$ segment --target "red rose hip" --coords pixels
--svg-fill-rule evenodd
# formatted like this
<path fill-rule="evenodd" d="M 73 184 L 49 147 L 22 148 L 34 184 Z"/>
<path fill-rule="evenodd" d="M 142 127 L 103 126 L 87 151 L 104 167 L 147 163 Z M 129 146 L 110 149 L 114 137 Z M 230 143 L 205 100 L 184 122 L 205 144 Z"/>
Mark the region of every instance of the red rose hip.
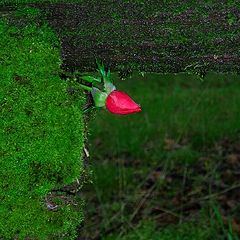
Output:
<path fill-rule="evenodd" d="M 110 112 L 114 114 L 118 114 L 122 115 L 134 113 L 142 111 L 141 110 L 140 106 L 133 101 L 127 94 L 121 91 L 120 91 L 115 90 L 111 92 L 106 99 L 106 107 L 108 110 Z"/>

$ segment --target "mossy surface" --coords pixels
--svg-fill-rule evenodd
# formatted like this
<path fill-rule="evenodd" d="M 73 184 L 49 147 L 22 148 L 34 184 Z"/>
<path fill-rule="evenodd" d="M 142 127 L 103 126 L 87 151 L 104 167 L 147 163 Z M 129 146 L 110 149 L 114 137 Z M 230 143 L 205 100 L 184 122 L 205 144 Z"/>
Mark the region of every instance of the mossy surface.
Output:
<path fill-rule="evenodd" d="M 5 0 L 0 3 L 0 13 L 7 6 L 25 5 L 37 7 L 46 13 L 48 22 L 59 34 L 62 44 L 62 50 L 63 66 L 69 70 L 95 71 L 95 57 L 100 58 L 111 70 L 120 72 L 124 76 L 135 70 L 149 72 L 167 73 L 188 72 L 195 73 L 201 77 L 205 76 L 207 71 L 239 73 L 239 30 L 240 4 L 236 1 L 228 1 L 224 3 L 215 0 L 198 2 L 192 1 L 157 1 L 153 0 L 147 1 L 142 0 L 114 2 L 108 0 L 104 1 L 68 0 Z"/>
<path fill-rule="evenodd" d="M 134 70 L 163 73 L 192 72 L 204 77 L 207 71 L 224 72 L 239 72 L 239 29 L 240 5 L 235 1 L 229 1 L 224 4 L 217 1 L 206 2 L 182 1 L 125 1 L 118 2 L 108 1 L 83 1 L 61 1 L 53 3 L 43 3 L 35 1 L 35 5 L 46 12 L 49 23 L 58 33 L 61 38 L 63 51 L 62 53 L 64 66 L 73 69 L 79 69 L 85 71 L 95 71 L 95 57 L 100 58 L 111 70 L 124 72 Z"/>
<path fill-rule="evenodd" d="M 33 9 L 23 9 L 16 12 L 14 16 L 19 18 L 20 26 L 13 26 L 8 19 L 0 20 L 0 107 L 1 121 L 0 180 L 0 238 L 5 240 L 10 239 L 54 239 L 75 239 L 76 228 L 82 220 L 82 201 L 75 195 L 71 196 L 56 190 L 74 182 L 82 174 L 82 153 L 84 137 L 84 123 L 81 109 L 84 102 L 84 97 L 82 91 L 77 91 L 73 96 L 69 96 L 66 90 L 68 82 L 60 79 L 59 74 L 61 62 L 60 58 L 59 41 L 55 34 L 43 20 L 37 22 L 33 20 L 39 13 Z"/>

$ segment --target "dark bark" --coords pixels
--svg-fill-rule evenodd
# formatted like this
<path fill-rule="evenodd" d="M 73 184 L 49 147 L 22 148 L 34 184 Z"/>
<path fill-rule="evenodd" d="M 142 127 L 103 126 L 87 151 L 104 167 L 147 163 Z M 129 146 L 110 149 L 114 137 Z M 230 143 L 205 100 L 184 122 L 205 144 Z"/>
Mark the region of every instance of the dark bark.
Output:
<path fill-rule="evenodd" d="M 206 71 L 229 72 L 239 72 L 240 67 L 240 36 L 239 32 L 240 26 L 240 5 L 231 5 L 226 1 L 207 3 L 200 0 L 198 4 L 187 1 L 170 1 L 166 4 L 161 1 L 150 0 L 143 4 L 123 1 L 116 2 L 108 1 L 101 2 L 87 1 L 83 3 L 29 4 L 29 6 L 40 8 L 45 15 L 49 23 L 58 32 L 62 45 L 63 69 L 70 71 L 78 70 L 85 71 L 96 71 L 95 58 L 101 59 L 111 70 L 124 71 L 138 70 L 160 72 L 179 72 L 192 71 L 203 75 Z M 5 11 L 10 7 L 4 6 L 1 11 Z"/>
<path fill-rule="evenodd" d="M 202 0 L 195 9 L 193 3 L 174 3 L 164 4 L 159 1 L 148 1 L 148 4 L 120 3 L 113 3 L 105 4 L 101 2 L 86 1 L 86 3 L 78 4 L 56 4 L 36 5 L 47 13 L 48 23 L 57 30 L 62 42 L 62 55 L 64 62 L 64 68 L 73 70 L 80 69 L 83 71 L 91 71 L 96 69 L 95 57 L 101 59 L 110 69 L 120 70 L 122 65 L 125 69 L 160 72 L 171 72 L 196 71 L 201 74 L 207 71 L 232 72 L 239 72 L 240 60 L 240 34 L 239 36 L 240 23 L 239 18 L 240 14 L 240 10 L 238 6 L 231 6 L 218 1 L 216 3 L 206 4 Z M 182 10 L 181 6 L 187 6 Z M 179 9 L 176 14 L 176 9 Z"/>

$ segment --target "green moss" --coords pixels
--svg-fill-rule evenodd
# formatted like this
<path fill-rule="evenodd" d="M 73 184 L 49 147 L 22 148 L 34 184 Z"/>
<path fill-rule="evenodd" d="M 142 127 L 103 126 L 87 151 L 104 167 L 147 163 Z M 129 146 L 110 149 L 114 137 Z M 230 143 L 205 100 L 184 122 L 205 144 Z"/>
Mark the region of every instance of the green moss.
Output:
<path fill-rule="evenodd" d="M 52 204 L 57 195 L 50 194 L 53 189 L 60 188 L 75 181 L 82 174 L 82 158 L 81 154 L 83 146 L 84 131 L 83 126 L 83 118 L 81 108 L 84 101 L 83 93 L 79 92 L 75 96 L 70 98 L 66 91 L 68 83 L 60 79 L 59 74 L 61 64 L 58 39 L 45 23 L 40 27 L 33 21 L 21 27 L 15 27 L 2 20 L 0 24 L 0 90 L 0 94 L 1 132 L 0 191 L 0 199 L 1 203 L 0 212 L 0 239 L 26 239 L 27 236 L 36 239 L 74 239 L 76 232 L 76 227 L 82 220 L 81 201 L 75 197 L 70 198 L 62 193 L 59 197 L 62 201 L 55 210 L 50 211 L 47 205 Z M 30 13 L 25 16 L 33 16 L 38 12 L 31 9 Z"/>
<path fill-rule="evenodd" d="M 89 70 L 93 69 L 92 61 L 95 48 L 101 48 L 102 45 L 106 46 L 107 55 L 99 53 L 99 57 L 104 59 L 105 62 L 111 63 L 116 61 L 118 55 L 117 62 L 113 64 L 116 71 L 120 70 L 122 64 L 132 63 L 132 69 L 136 70 L 167 73 L 165 72 L 185 72 L 187 67 L 190 72 L 197 74 L 202 71 L 231 72 L 239 72 L 239 67 L 236 61 L 238 50 L 238 45 L 231 42 L 238 42 L 239 37 L 237 13 L 240 4 L 235 1 L 228 1 L 227 4 L 221 4 L 217 1 L 205 1 L 200 4 L 193 1 L 181 2 L 175 0 L 171 1 L 150 1 L 146 5 L 144 0 L 124 1 L 120 3 L 108 1 L 102 4 L 93 0 L 89 5 L 87 0 L 3 0 L 0 5 L 13 4 L 22 5 L 32 3 L 39 3 L 39 7 L 42 8 L 41 3 L 49 3 L 56 4 L 56 8 L 44 8 L 50 22 L 52 17 L 56 14 L 62 15 L 67 20 L 58 25 L 54 18 L 54 25 L 62 38 L 67 39 L 68 45 L 74 46 L 74 57 L 78 62 L 81 67 Z M 81 10 L 77 10 L 79 5 L 83 5 L 85 10 L 88 12 L 87 18 Z M 93 50 L 82 55 L 82 51 L 85 47 Z M 84 20 L 79 24 L 74 26 L 71 24 L 78 22 L 79 17 Z M 67 3 L 76 3 L 76 8 L 71 4 Z M 58 3 L 66 3 L 61 7 Z M 123 68 L 128 70 L 128 65 Z M 196 65 L 204 65 L 200 68 Z M 70 55 L 67 59 L 71 59 Z"/>
<path fill-rule="evenodd" d="M 67 0 L 69 1 L 65 0 L 4 0 L 2 1 L 1 1 L 0 5 L 16 4 L 20 5 L 24 4 L 41 3 L 59 3 L 63 2 L 68 3 L 80 3 L 84 0 Z"/>

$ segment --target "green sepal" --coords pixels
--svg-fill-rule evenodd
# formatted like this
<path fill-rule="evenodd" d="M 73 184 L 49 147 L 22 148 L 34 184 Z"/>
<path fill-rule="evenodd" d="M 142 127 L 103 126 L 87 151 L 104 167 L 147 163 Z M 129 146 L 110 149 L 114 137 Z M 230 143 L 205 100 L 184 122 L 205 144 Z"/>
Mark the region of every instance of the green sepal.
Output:
<path fill-rule="evenodd" d="M 108 70 L 107 75 L 105 71 L 105 76 L 104 81 L 110 81 L 111 83 L 110 75 L 110 71 L 111 70 Z"/>
<path fill-rule="evenodd" d="M 105 105 L 106 99 L 108 95 L 106 92 L 103 92 L 101 91 L 97 88 L 93 87 L 91 92 L 92 94 L 93 99 L 96 107 L 104 107 Z"/>
<path fill-rule="evenodd" d="M 109 94 L 113 91 L 117 89 L 116 88 L 111 81 L 108 81 L 104 80 L 104 88 L 106 93 Z"/>
<path fill-rule="evenodd" d="M 105 74 L 104 65 L 102 62 L 102 66 L 96 59 L 96 62 L 98 66 L 99 70 L 98 70 L 101 74 L 104 80 L 105 78 Z"/>

